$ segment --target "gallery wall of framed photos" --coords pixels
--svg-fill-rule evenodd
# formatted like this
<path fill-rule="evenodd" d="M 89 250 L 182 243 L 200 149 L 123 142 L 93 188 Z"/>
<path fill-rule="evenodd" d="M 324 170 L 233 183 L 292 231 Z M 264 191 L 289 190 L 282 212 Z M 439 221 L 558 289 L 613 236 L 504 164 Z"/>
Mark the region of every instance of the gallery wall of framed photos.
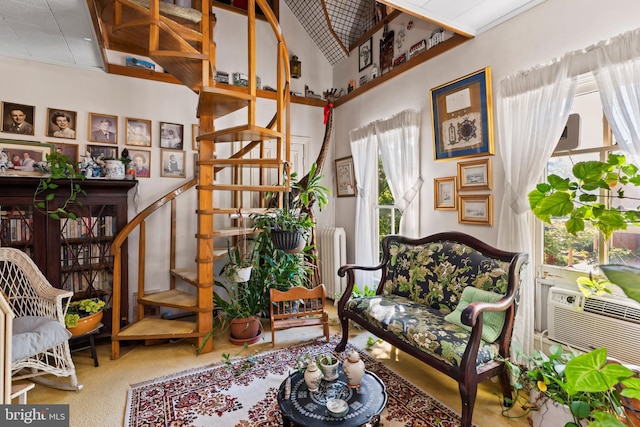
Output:
<path fill-rule="evenodd" d="M 185 138 L 194 142 L 197 135 L 185 135 L 185 128 L 184 124 L 158 121 L 142 118 L 126 117 L 100 112 L 89 112 L 84 118 L 82 113 L 70 109 L 55 107 L 43 107 L 12 101 L 0 101 L 1 132 L 0 137 L 5 143 L 0 148 L 9 157 L 8 172 L 26 174 L 33 171 L 32 161 L 44 161 L 51 148 L 80 164 L 91 159 L 121 158 L 125 149 L 137 176 L 142 178 L 159 177 L 186 178 L 186 150 L 198 151 L 197 144 L 184 144 Z M 152 160 L 152 151 L 138 149 L 156 147 L 160 148 L 159 168 L 155 171 L 151 168 Z M 180 161 L 179 169 L 173 161 L 169 167 L 169 154 L 165 154 L 165 149 L 172 152 L 172 156 Z M 37 125 L 43 121 L 45 125 L 41 132 L 44 138 L 40 141 Z M 198 132 L 197 124 L 191 124 L 186 127 L 187 132 Z M 153 125 L 158 127 L 157 133 L 153 133 Z M 87 132 L 77 131 L 84 126 Z M 154 134 L 159 136 L 154 140 Z"/>

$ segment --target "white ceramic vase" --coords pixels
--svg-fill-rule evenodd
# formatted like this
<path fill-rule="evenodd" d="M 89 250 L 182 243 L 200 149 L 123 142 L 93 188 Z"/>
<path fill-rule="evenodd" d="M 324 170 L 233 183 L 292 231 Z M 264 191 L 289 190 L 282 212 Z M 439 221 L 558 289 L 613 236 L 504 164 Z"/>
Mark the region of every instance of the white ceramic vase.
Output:
<path fill-rule="evenodd" d="M 123 163 L 119 160 L 106 160 L 105 165 L 105 177 L 108 179 L 121 180 L 125 179 L 125 168 Z"/>
<path fill-rule="evenodd" d="M 343 371 L 347 379 L 347 383 L 348 387 L 353 388 L 357 388 L 359 387 L 365 372 L 365 368 L 364 363 L 361 359 L 359 354 L 354 348 L 349 354 L 347 358 L 342 365 Z"/>
<path fill-rule="evenodd" d="M 318 367 L 315 361 L 311 361 L 307 366 L 304 375 L 304 379 L 307 386 L 310 392 L 314 392 L 318 390 L 323 377 L 322 371 Z"/>

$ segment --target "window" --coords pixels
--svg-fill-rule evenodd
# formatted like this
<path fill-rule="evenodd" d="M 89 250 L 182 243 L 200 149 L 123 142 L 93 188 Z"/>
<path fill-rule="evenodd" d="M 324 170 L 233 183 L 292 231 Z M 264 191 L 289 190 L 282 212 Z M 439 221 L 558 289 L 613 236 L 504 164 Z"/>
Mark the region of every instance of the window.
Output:
<path fill-rule="evenodd" d="M 383 237 L 389 234 L 397 234 L 399 230 L 399 226 L 401 217 L 401 212 L 394 204 L 394 199 L 386 177 L 382 163 L 382 159 L 380 155 L 378 157 L 378 194 L 377 198 L 378 202 L 374 207 L 376 213 L 375 217 L 378 221 L 378 240 L 379 244 L 378 257 L 379 262 L 382 252 L 381 242 Z"/>
<path fill-rule="evenodd" d="M 594 270 L 598 264 L 615 263 L 640 266 L 640 227 L 631 226 L 626 230 L 615 232 L 609 241 L 605 241 L 603 236 L 593 227 L 587 225 L 584 231 L 575 236 L 566 231 L 563 218 L 552 219 L 552 224 L 543 224 L 542 234 L 543 256 L 542 263 L 546 266 L 564 267 L 587 272 Z M 580 115 L 580 146 L 574 150 L 554 153 L 547 166 L 547 173 L 563 176 L 571 176 L 571 171 L 574 163 L 587 160 L 596 160 L 605 161 L 610 153 L 616 153 L 617 146 L 612 139 L 611 132 L 603 113 L 598 92 L 594 91 L 576 96 L 572 112 Z M 640 197 L 639 187 L 629 186 L 624 189 L 626 195 L 632 197 Z M 640 203 L 636 200 L 627 200 L 623 202 L 627 208 L 633 208 Z M 614 204 L 621 202 L 615 199 Z M 612 200 L 605 200 L 607 204 Z"/>

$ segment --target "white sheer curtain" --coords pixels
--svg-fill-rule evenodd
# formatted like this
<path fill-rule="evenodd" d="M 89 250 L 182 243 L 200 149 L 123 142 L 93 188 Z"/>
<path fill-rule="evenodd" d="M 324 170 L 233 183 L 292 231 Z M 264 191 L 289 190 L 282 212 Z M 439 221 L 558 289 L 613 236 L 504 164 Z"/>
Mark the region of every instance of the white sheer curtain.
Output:
<path fill-rule="evenodd" d="M 601 42 L 588 50 L 591 62 L 591 67 L 599 90 L 604 112 L 610 124 L 616 141 L 624 151 L 632 155 L 635 162 L 640 162 L 640 28 L 625 33 L 606 41 Z"/>
<path fill-rule="evenodd" d="M 378 166 L 377 155 L 378 148 L 375 133 L 375 128 L 372 123 L 361 128 L 350 131 L 349 135 L 357 189 L 356 198 L 355 239 L 355 261 L 358 265 L 373 266 L 377 258 L 378 244 L 378 229 L 371 199 L 375 193 L 375 185 L 377 181 L 377 170 Z M 355 282 L 362 290 L 366 284 L 370 286 L 375 284 L 373 272 L 365 271 L 355 271 Z"/>
<path fill-rule="evenodd" d="M 530 355 L 533 349 L 534 327 L 534 283 L 533 250 L 528 223 L 530 210 L 527 195 L 538 181 L 563 131 L 574 99 L 577 79 L 571 75 L 571 62 L 574 54 L 568 54 L 548 65 L 541 66 L 503 79 L 500 83 L 497 101 L 500 142 L 499 152 L 505 171 L 505 191 L 498 224 L 498 247 L 505 250 L 528 252 L 530 256 L 530 267 L 526 269 L 521 291 L 519 306 L 514 328 L 513 340 L 522 344 L 524 351 Z"/>
<path fill-rule="evenodd" d="M 419 204 L 417 196 L 424 181 L 420 175 L 419 137 L 420 117 L 420 112 L 416 110 L 405 110 L 387 119 L 375 122 L 375 128 L 384 170 L 396 205 L 403 214 L 400 221 L 400 234 L 412 237 L 419 237 Z"/>

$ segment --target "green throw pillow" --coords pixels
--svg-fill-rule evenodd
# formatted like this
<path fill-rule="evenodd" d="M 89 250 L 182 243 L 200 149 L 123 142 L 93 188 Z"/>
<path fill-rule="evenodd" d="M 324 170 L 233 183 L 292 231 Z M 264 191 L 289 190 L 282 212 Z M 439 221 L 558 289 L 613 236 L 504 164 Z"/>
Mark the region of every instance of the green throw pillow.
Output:
<path fill-rule="evenodd" d="M 471 332 L 471 327 L 463 324 L 461 320 L 462 311 L 472 302 L 486 302 L 493 303 L 503 298 L 503 295 L 468 286 L 462 292 L 460 301 L 456 309 L 445 317 L 446 321 L 457 325 Z M 505 311 L 498 312 L 483 312 L 483 322 L 482 339 L 486 342 L 491 343 L 497 340 L 503 328 L 505 317 Z"/>

